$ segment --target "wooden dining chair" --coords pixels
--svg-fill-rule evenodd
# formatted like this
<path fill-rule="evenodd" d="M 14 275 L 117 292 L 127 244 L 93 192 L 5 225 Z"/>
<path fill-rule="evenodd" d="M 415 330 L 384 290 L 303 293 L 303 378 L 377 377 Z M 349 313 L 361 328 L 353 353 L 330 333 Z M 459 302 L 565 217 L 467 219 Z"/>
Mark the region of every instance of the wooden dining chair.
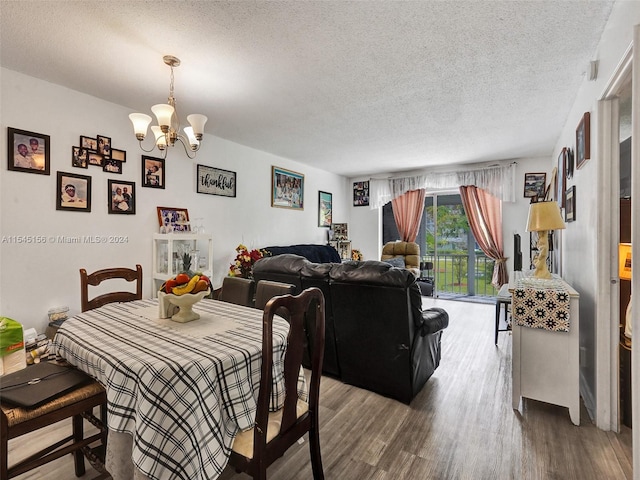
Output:
<path fill-rule="evenodd" d="M 84 269 L 80 269 L 81 285 L 81 308 L 82 312 L 103 306 L 108 303 L 132 301 L 142 299 L 142 267 L 138 263 L 135 270 L 124 267 L 109 268 L 96 271 L 90 274 Z M 89 300 L 89 285 L 94 286 L 100 285 L 104 280 L 121 279 L 129 282 L 136 281 L 136 293 L 124 291 L 111 292 L 100 295 Z"/>
<path fill-rule="evenodd" d="M 89 383 L 32 409 L 4 404 L 0 404 L 0 480 L 8 479 L 34 469 L 70 453 L 74 454 L 75 474 L 78 477 L 85 475 L 84 455 L 96 462 L 96 466 L 103 464 L 106 447 L 107 428 L 106 407 L 106 391 L 96 380 L 89 380 Z M 68 418 L 72 418 L 72 434 L 55 442 L 9 467 L 8 462 L 8 441 L 12 439 L 40 429 Z M 83 419 L 86 419 L 98 428 L 98 432 L 86 438 L 84 436 Z M 38 436 L 34 441 L 41 444 L 48 440 L 49 433 Z M 93 408 L 101 406 L 100 418 L 93 416 Z M 98 441 L 102 442 L 99 447 L 91 448 L 91 445 Z"/>
<path fill-rule="evenodd" d="M 237 434 L 233 442 L 230 463 L 239 472 L 244 472 L 252 476 L 254 480 L 266 480 L 267 467 L 284 454 L 288 448 L 308 432 L 310 453 L 314 480 L 324 479 L 319 440 L 319 420 L 318 416 L 320 384 L 324 351 L 325 331 L 324 324 L 325 320 L 324 297 L 320 289 L 312 287 L 305 290 L 297 296 L 289 295 L 277 296 L 269 300 L 264 310 L 263 321 L 261 377 L 257 405 L 256 418 L 254 428 Z M 273 318 L 277 310 L 284 308 L 289 312 L 290 329 L 287 341 L 284 363 L 285 400 L 282 408 L 275 412 L 269 412 L 272 384 L 273 348 L 272 332 Z M 311 374 L 308 403 L 298 398 L 297 385 L 302 363 L 305 333 L 304 315 L 315 300 L 315 331 L 312 349 Z"/>
<path fill-rule="evenodd" d="M 254 307 L 261 310 L 264 310 L 267 303 L 272 297 L 280 295 L 291 294 L 295 293 L 295 286 L 290 284 L 266 280 L 259 280 L 256 287 L 255 303 Z"/>
<path fill-rule="evenodd" d="M 254 303 L 255 287 L 255 282 L 251 279 L 239 277 L 232 277 L 228 276 L 223 279 L 222 288 L 218 300 L 244 306 L 253 307 Z"/>

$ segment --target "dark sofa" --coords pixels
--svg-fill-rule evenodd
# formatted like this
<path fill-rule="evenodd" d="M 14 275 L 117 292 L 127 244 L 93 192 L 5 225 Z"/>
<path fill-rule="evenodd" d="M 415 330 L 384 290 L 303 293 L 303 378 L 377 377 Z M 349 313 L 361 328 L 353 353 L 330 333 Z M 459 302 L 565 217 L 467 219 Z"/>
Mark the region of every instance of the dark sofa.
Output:
<path fill-rule="evenodd" d="M 262 250 L 266 250 L 270 256 L 276 256 L 284 254 L 294 254 L 304 257 L 310 261 L 316 263 L 341 263 L 341 258 L 337 251 L 331 245 L 305 244 L 296 244 L 298 245 L 284 246 L 276 246 L 266 247 Z"/>
<path fill-rule="evenodd" d="M 254 280 L 273 280 L 293 284 L 297 292 L 312 286 L 320 287 L 325 296 L 325 356 L 323 372 L 336 377 L 347 383 L 408 403 L 414 398 L 440 363 L 442 330 L 448 326 L 448 315 L 441 309 L 421 310 L 421 294 L 414 275 L 406 269 L 395 268 L 386 263 L 375 261 L 318 264 L 296 255 L 284 254 L 279 256 L 262 258 L 253 267 Z"/>

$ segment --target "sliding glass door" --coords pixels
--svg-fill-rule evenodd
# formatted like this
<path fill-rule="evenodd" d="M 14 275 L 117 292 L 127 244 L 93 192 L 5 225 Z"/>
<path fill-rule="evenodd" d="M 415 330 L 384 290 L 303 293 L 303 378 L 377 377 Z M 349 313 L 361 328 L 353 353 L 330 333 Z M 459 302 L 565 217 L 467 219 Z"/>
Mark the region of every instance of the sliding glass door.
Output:
<path fill-rule="evenodd" d="M 486 257 L 476 243 L 465 214 L 460 195 L 456 192 L 426 196 L 423 221 L 424 231 L 424 243 L 421 247 L 423 261 L 433 262 L 436 291 L 439 296 L 453 298 L 458 297 L 495 296 L 496 292 L 491 283 L 494 262 Z"/>

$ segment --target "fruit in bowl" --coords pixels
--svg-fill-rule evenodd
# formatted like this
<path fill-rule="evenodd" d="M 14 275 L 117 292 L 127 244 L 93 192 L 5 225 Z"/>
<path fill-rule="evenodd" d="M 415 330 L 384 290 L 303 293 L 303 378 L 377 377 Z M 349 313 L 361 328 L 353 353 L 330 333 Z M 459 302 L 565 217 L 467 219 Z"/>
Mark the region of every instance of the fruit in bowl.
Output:
<path fill-rule="evenodd" d="M 186 274 L 178 274 L 175 278 L 167 280 L 160 289 L 159 297 L 160 305 L 160 318 L 168 318 L 166 314 L 169 310 L 169 304 L 178 307 L 179 311 L 171 316 L 172 320 L 183 323 L 198 319 L 201 316 L 193 311 L 193 305 L 198 302 L 211 293 L 210 285 L 210 281 L 207 276 L 196 274 L 190 277 Z"/>
<path fill-rule="evenodd" d="M 180 296 L 186 294 L 192 294 L 202 292 L 210 289 L 210 280 L 207 276 L 200 274 L 195 274 L 191 277 L 185 273 L 180 273 L 175 277 L 164 282 L 160 288 L 160 291 L 168 294 L 172 294 Z"/>

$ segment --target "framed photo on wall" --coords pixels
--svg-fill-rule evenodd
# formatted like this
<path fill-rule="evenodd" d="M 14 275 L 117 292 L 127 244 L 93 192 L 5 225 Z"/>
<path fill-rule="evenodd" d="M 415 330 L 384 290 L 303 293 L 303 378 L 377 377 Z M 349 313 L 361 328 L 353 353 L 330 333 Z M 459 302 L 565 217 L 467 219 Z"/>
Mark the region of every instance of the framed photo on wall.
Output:
<path fill-rule="evenodd" d="M 197 193 L 209 194 L 214 195 L 230 197 L 236 197 L 236 172 L 224 170 L 204 165 L 197 164 Z"/>
<path fill-rule="evenodd" d="M 369 181 L 361 181 L 359 182 L 353 182 L 353 206 L 369 206 Z"/>
<path fill-rule="evenodd" d="M 106 159 L 111 159 L 111 138 L 106 136 L 98 135 L 97 138 L 97 153 L 101 154 Z"/>
<path fill-rule="evenodd" d="M 524 198 L 540 197 L 544 196 L 545 192 L 546 182 L 546 173 L 525 173 L 524 188 Z"/>
<path fill-rule="evenodd" d="M 114 160 L 122 162 L 126 162 L 126 151 L 118 149 L 113 149 L 112 147 L 111 152 L 111 159 Z"/>
<path fill-rule="evenodd" d="M 566 222 L 571 222 L 575 221 L 576 217 L 576 194 L 575 196 L 576 189 L 575 185 L 566 190 L 566 196 L 565 221 Z"/>
<path fill-rule="evenodd" d="M 576 168 L 579 169 L 590 159 L 590 112 L 585 112 L 576 130 Z"/>
<path fill-rule="evenodd" d="M 142 187 L 165 189 L 165 160 L 161 158 L 158 158 L 142 155 Z"/>
<path fill-rule="evenodd" d="M 56 201 L 56 210 L 61 210 L 87 212 L 91 212 L 91 185 L 92 177 L 73 173 L 57 171 L 57 178 Z"/>
<path fill-rule="evenodd" d="M 8 127 L 8 170 L 47 175 L 50 175 L 50 136 L 38 133 L 16 129 Z"/>
<path fill-rule="evenodd" d="M 86 149 L 76 146 L 72 146 L 72 166 L 79 168 L 88 168 L 88 153 Z"/>
<path fill-rule="evenodd" d="M 324 192 L 319 190 L 318 203 L 318 216 L 319 214 L 318 225 L 320 227 L 331 227 L 332 221 L 332 193 Z"/>
<path fill-rule="evenodd" d="M 182 232 L 186 232 L 191 231 L 190 227 L 188 210 L 184 208 L 166 207 L 157 207 L 157 212 L 160 228 L 160 233 L 170 233 L 175 231 Z"/>
<path fill-rule="evenodd" d="M 135 183 L 126 181 L 114 180 L 109 179 L 108 182 L 108 214 L 135 214 Z"/>
<path fill-rule="evenodd" d="M 102 161 L 103 172 L 118 174 L 122 174 L 122 162 L 105 157 Z"/>
<path fill-rule="evenodd" d="M 80 136 L 80 145 L 82 148 L 86 148 L 91 153 L 97 153 L 97 139 L 95 138 L 90 137 L 86 136 Z"/>
<path fill-rule="evenodd" d="M 272 166 L 272 196 L 271 207 L 286 208 L 304 210 L 304 175 L 299 173 Z"/>

